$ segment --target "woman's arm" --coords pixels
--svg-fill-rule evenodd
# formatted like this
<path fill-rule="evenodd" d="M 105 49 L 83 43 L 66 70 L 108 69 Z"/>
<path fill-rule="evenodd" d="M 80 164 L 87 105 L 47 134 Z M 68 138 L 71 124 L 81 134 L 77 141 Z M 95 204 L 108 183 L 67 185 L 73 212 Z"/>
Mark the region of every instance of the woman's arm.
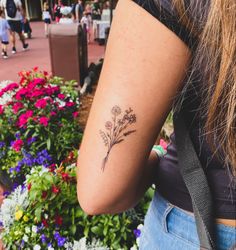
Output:
<path fill-rule="evenodd" d="M 88 214 L 115 213 L 125 210 L 135 205 L 140 197 L 145 191 L 150 180 L 153 176 L 153 172 L 155 160 L 150 153 L 152 147 L 171 107 L 174 98 L 181 85 L 190 57 L 190 52 L 186 45 L 173 33 L 148 13 L 130 0 L 120 0 L 117 6 L 106 51 L 104 64 L 96 93 L 87 124 L 78 160 L 78 198 L 81 206 Z"/>

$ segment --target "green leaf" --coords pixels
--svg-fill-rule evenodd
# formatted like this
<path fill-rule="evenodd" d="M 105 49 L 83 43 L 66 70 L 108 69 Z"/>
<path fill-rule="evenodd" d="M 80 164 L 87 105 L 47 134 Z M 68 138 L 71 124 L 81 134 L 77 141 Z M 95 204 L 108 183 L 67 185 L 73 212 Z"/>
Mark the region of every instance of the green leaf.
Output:
<path fill-rule="evenodd" d="M 35 215 L 38 221 L 42 220 L 41 219 L 41 215 L 43 206 L 41 204 L 40 206 L 36 208 L 35 213 Z"/>
<path fill-rule="evenodd" d="M 70 228 L 70 232 L 73 234 L 71 235 L 75 235 L 77 230 L 76 225 L 71 225 Z"/>
<path fill-rule="evenodd" d="M 47 140 L 47 149 L 50 150 L 51 148 L 51 139 L 49 137 Z"/>

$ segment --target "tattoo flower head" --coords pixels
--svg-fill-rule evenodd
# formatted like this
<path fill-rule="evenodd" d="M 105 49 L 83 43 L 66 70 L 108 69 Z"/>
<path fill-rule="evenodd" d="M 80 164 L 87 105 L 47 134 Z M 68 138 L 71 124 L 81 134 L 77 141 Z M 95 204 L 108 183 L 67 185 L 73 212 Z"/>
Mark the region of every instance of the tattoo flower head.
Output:
<path fill-rule="evenodd" d="M 114 106 L 111 111 L 112 114 L 116 116 L 120 115 L 121 114 L 121 110 L 120 107 L 116 106 Z"/>
<path fill-rule="evenodd" d="M 111 130 L 113 126 L 112 122 L 108 121 L 105 123 L 105 127 L 107 130 Z"/>
<path fill-rule="evenodd" d="M 131 130 L 127 127 L 136 122 L 136 115 L 134 114 L 132 109 L 130 108 L 124 111 L 124 113 L 122 116 L 122 111 L 120 107 L 118 106 L 114 106 L 111 111 L 112 115 L 113 115 L 112 120 L 114 122 L 108 121 L 105 124 L 105 129 L 107 130 L 100 130 L 99 132 L 101 136 L 105 146 L 107 147 L 107 153 L 103 161 L 102 169 L 104 172 L 106 162 L 107 162 L 110 152 L 113 146 L 118 144 L 125 140 L 126 137 L 131 134 L 137 131 L 135 130 Z M 116 117 L 121 116 L 118 118 Z"/>

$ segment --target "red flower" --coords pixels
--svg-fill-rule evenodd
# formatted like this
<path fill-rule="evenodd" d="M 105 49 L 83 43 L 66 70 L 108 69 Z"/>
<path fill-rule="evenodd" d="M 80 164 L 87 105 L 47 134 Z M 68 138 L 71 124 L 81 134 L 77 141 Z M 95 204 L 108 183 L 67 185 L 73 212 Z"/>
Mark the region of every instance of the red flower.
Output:
<path fill-rule="evenodd" d="M 56 167 L 56 164 L 53 164 L 49 166 L 49 170 L 50 172 L 54 172 Z"/>
<path fill-rule="evenodd" d="M 63 222 L 63 218 L 61 216 L 57 215 L 55 217 L 55 224 L 61 226 Z"/>
<path fill-rule="evenodd" d="M 75 105 L 75 103 L 73 102 L 67 102 L 66 105 L 67 107 L 71 107 Z"/>
<path fill-rule="evenodd" d="M 17 140 L 13 142 L 12 147 L 15 151 L 19 152 L 20 151 L 22 146 L 23 146 L 23 141 L 21 139 L 17 139 Z"/>
<path fill-rule="evenodd" d="M 62 172 L 61 174 L 63 181 L 68 182 L 69 182 L 70 178 L 68 174 L 69 173 Z"/>
<path fill-rule="evenodd" d="M 46 126 L 44 127 L 48 126 L 49 118 L 45 117 L 41 117 L 39 120 L 39 123 L 44 126 Z"/>
<path fill-rule="evenodd" d="M 50 113 L 51 116 L 55 116 L 56 114 L 56 112 L 52 111 Z"/>
<path fill-rule="evenodd" d="M 75 112 L 72 114 L 74 118 L 78 117 L 79 113 L 77 110 L 76 112 Z"/>
<path fill-rule="evenodd" d="M 28 191 L 30 191 L 32 186 L 32 184 L 30 182 L 27 187 Z"/>
<path fill-rule="evenodd" d="M 2 105 L 0 105 L 0 115 L 4 113 L 4 109 Z"/>
<path fill-rule="evenodd" d="M 63 100 L 65 97 L 65 95 L 60 93 L 58 94 L 58 98 Z"/>
<path fill-rule="evenodd" d="M 22 100 L 22 97 L 26 97 L 28 95 L 26 94 L 30 94 L 29 93 L 28 89 L 24 88 L 23 88 L 19 90 L 18 90 L 15 96 L 15 99 L 18 100 Z"/>
<path fill-rule="evenodd" d="M 44 227 L 48 228 L 46 227 L 49 227 L 48 222 L 46 219 L 42 219 L 42 225 L 43 223 Z"/>
<path fill-rule="evenodd" d="M 38 66 L 35 66 L 33 69 L 33 71 L 37 72 L 38 70 Z"/>
<path fill-rule="evenodd" d="M 24 105 L 20 102 L 16 102 L 18 103 L 15 103 L 12 107 L 13 112 L 16 114 L 18 113 L 19 109 L 21 109 L 23 106 Z"/>
<path fill-rule="evenodd" d="M 35 103 L 35 107 L 41 109 L 45 108 L 47 104 L 47 101 L 44 99 L 40 99 L 36 101 L 38 102 Z"/>
<path fill-rule="evenodd" d="M 55 194 L 58 194 L 60 191 L 60 189 L 54 185 L 53 185 L 51 189 L 53 190 L 51 191 Z"/>
<path fill-rule="evenodd" d="M 45 199 L 46 198 L 48 193 L 46 192 L 48 191 L 43 191 L 42 194 L 42 198 Z"/>
<path fill-rule="evenodd" d="M 33 115 L 33 111 L 31 110 L 29 110 L 25 113 L 20 115 L 18 122 L 18 124 L 21 128 L 22 127 L 27 124 L 29 117 L 30 119 Z"/>

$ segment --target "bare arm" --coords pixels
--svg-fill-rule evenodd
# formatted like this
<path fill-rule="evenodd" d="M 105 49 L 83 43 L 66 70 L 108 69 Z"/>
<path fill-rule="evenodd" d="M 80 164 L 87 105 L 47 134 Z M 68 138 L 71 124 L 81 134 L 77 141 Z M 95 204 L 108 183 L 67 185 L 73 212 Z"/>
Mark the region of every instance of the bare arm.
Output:
<path fill-rule="evenodd" d="M 103 68 L 85 132 L 78 160 L 78 196 L 80 204 L 85 211 L 90 214 L 109 213 L 116 213 L 127 209 L 135 205 L 150 183 L 157 160 L 150 154 L 151 148 L 171 108 L 173 99 L 181 85 L 190 56 L 187 46 L 174 34 L 144 10 L 130 0 L 120 0 L 116 9 L 116 14 L 112 25 Z M 122 121 L 129 123 L 120 133 L 116 126 L 125 126 Z M 124 116 L 127 111 L 131 111 L 125 119 Z M 113 109 L 115 106 L 117 110 L 116 115 Z M 133 115 L 133 122 L 130 116 Z"/>

